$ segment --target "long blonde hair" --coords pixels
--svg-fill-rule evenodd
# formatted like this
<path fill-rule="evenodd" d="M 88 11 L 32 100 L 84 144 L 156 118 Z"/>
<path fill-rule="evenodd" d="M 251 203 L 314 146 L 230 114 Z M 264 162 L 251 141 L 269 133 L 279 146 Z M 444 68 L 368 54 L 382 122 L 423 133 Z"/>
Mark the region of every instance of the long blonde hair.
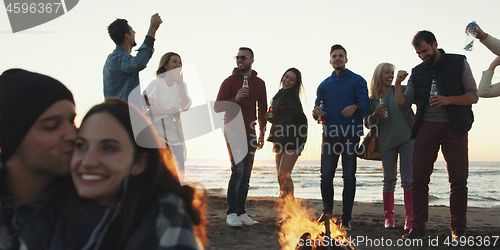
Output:
<path fill-rule="evenodd" d="M 370 99 L 379 99 L 379 94 L 378 92 L 380 88 L 382 82 L 381 77 L 383 71 L 387 69 L 392 69 L 390 70 L 394 71 L 396 67 L 393 64 L 384 62 L 385 63 L 380 63 L 376 68 L 373 74 L 370 89 Z"/>

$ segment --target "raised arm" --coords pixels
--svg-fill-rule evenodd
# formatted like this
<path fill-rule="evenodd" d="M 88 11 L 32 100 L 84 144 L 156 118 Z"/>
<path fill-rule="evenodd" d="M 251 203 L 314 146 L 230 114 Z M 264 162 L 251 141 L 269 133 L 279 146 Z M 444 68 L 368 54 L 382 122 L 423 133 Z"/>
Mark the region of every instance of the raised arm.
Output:
<path fill-rule="evenodd" d="M 397 76 L 396 75 L 395 90 L 395 96 L 396 102 L 400 111 L 400 112 L 404 112 L 408 110 L 411 106 L 413 102 L 414 98 L 414 93 L 413 84 L 411 80 L 411 76 L 410 78 L 407 85 L 406 91 L 403 92 L 403 89 L 401 85 L 402 81 L 408 76 L 407 72 L 403 70 L 399 70 Z"/>
<path fill-rule="evenodd" d="M 147 35 L 152 37 L 153 38 L 155 37 L 156 31 L 157 31 L 159 27 L 162 22 L 162 21 L 158 13 L 155 13 L 151 18 L 150 22 L 150 26 Z"/>
<path fill-rule="evenodd" d="M 489 67 L 486 71 L 483 71 L 482 77 L 478 88 L 477 95 L 480 97 L 487 98 L 500 96 L 500 82 L 492 85 L 491 83 L 495 68 L 499 65 L 500 65 L 500 57 L 496 57 L 492 62 Z"/>
<path fill-rule="evenodd" d="M 408 73 L 407 72 L 403 70 L 399 70 L 397 76 L 396 75 L 395 90 L 395 98 L 398 105 L 402 105 L 405 103 L 406 99 L 404 96 L 404 95 L 401 84 L 406 78 L 408 75 Z"/>

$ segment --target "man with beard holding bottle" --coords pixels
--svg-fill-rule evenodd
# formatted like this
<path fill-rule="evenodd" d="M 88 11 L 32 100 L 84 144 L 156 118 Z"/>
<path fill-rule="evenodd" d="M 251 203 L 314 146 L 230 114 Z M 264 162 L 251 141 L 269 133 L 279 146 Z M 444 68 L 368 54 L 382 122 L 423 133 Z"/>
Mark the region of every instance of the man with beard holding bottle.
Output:
<path fill-rule="evenodd" d="M 263 145 L 266 126 L 265 114 L 267 110 L 267 104 L 266 89 L 264 81 L 257 76 L 257 72 L 251 69 L 254 61 L 254 55 L 252 49 L 245 47 L 240 47 L 236 58 L 237 68 L 234 69 L 232 75 L 227 78 L 221 85 L 214 107 L 215 112 L 225 112 L 224 121 L 224 133 L 231 161 L 231 175 L 228 186 L 227 199 L 228 206 L 226 223 L 232 227 L 236 227 L 244 225 L 252 225 L 258 223 L 249 217 L 246 213 L 245 205 L 249 187 L 249 183 L 256 149 L 261 149 Z M 259 136 L 257 140 L 255 129 L 257 106 L 258 110 Z M 237 118 L 241 111 L 243 119 L 243 125 Z M 245 79 L 247 80 L 249 86 L 243 86 Z"/>
<path fill-rule="evenodd" d="M 396 100 L 400 111 L 407 111 L 414 102 L 417 106 L 417 111 L 411 137 L 415 139 L 414 145 L 412 190 L 413 210 L 412 230 L 403 236 L 403 239 L 425 238 L 426 223 L 428 219 L 428 198 L 430 178 L 440 147 L 447 164 L 450 186 L 450 208 L 452 237 L 465 237 L 466 226 L 467 199 L 468 155 L 468 132 L 471 128 L 474 120 L 471 106 L 478 101 L 476 84 L 469 65 L 464 55 L 450 54 L 439 48 L 434 33 L 424 30 L 418 32 L 414 37 L 412 43 L 418 56 L 422 59 L 422 63 L 413 68 L 405 93 L 402 92 L 401 81 L 408 74 L 404 71 L 399 71 L 395 82 Z M 431 85 L 435 82 L 437 86 L 437 95 L 430 97 Z"/>

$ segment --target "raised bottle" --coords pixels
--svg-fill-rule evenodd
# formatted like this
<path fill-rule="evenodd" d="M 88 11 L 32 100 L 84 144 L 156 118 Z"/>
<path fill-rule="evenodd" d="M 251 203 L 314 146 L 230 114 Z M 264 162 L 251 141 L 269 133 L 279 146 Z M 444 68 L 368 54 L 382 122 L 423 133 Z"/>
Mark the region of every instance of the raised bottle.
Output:
<path fill-rule="evenodd" d="M 464 48 L 465 51 L 472 51 L 473 49 L 473 45 L 477 32 L 477 25 L 475 21 L 472 21 L 467 28 L 466 37 Z"/>

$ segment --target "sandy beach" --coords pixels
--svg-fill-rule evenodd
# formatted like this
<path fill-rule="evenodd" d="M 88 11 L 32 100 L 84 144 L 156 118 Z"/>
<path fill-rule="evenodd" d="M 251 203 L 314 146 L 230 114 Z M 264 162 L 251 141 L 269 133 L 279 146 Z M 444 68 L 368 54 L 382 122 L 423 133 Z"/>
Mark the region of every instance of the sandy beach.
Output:
<path fill-rule="evenodd" d="M 399 238 L 406 232 L 403 228 L 404 220 L 404 209 L 402 205 L 395 205 L 396 229 L 385 229 L 382 204 L 355 202 L 353 210 L 352 230 L 347 232 L 347 237 L 353 239 L 355 249 L 386 249 L 390 248 L 411 249 L 475 249 L 479 247 L 487 249 L 500 248 L 500 208 L 483 208 L 469 207 L 467 216 L 468 220 L 467 242 L 462 243 L 447 241 L 450 237 L 450 219 L 449 208 L 445 206 L 430 206 L 429 211 L 429 221 L 427 225 L 426 236 L 419 246 L 397 246 Z M 232 228 L 226 225 L 226 196 L 218 194 L 209 194 L 207 198 L 208 205 L 207 218 L 209 222 L 207 229 L 208 242 L 207 249 L 282 249 L 278 239 L 280 227 L 275 224 L 278 220 L 278 212 L 272 209 L 278 199 L 271 197 L 247 197 L 247 212 L 253 219 L 257 220 L 259 224 L 237 228 Z M 305 206 L 315 212 L 316 218 L 321 214 L 322 205 L 321 200 L 307 199 L 301 200 Z M 341 202 L 335 200 L 335 205 L 333 215 L 338 218 L 341 212 Z M 299 242 L 292 238 L 289 244 L 295 245 Z"/>

